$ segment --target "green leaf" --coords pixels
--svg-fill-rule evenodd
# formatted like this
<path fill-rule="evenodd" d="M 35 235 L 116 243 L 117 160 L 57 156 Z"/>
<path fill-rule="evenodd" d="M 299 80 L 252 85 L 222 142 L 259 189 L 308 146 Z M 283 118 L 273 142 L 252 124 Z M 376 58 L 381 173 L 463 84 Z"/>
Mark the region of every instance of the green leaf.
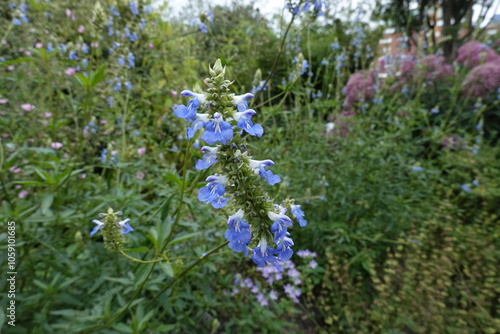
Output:
<path fill-rule="evenodd" d="M 174 330 L 176 326 L 173 324 L 165 324 L 156 328 L 156 332 L 161 333 L 166 333 Z"/>
<path fill-rule="evenodd" d="M 162 177 L 167 180 L 171 181 L 178 185 L 180 187 L 182 184 L 182 180 L 176 175 L 172 173 L 168 172 L 162 175 Z"/>
<path fill-rule="evenodd" d="M 45 194 L 43 198 L 41 207 L 42 211 L 42 214 L 46 214 L 52 205 L 54 198 L 54 194 Z"/>
<path fill-rule="evenodd" d="M 196 232 L 192 233 L 186 234 L 176 238 L 170 242 L 169 241 L 169 245 L 177 244 L 192 238 L 198 236 L 202 234 L 202 232 Z"/>
<path fill-rule="evenodd" d="M 20 57 L 22 58 L 18 58 L 10 60 L 9 60 L 2 62 L 0 62 L 0 65 L 4 66 L 8 66 L 14 64 L 16 64 L 24 62 L 33 62 L 34 60 L 34 58 L 28 57 Z"/>
<path fill-rule="evenodd" d="M 90 83 L 91 83 L 89 78 L 85 77 L 84 75 L 80 73 L 76 73 L 74 76 L 77 80 L 77 81 L 80 85 L 86 89 L 88 89 L 91 87 Z"/>
<path fill-rule="evenodd" d="M 105 76 L 106 64 L 103 64 L 96 72 L 91 75 L 90 83 L 90 87 L 92 88 L 96 86 L 97 84 L 103 80 Z"/>
<path fill-rule="evenodd" d="M 169 263 L 161 262 L 159 265 L 160 267 L 167 276 L 172 278 L 174 277 L 174 273 L 172 265 Z"/>

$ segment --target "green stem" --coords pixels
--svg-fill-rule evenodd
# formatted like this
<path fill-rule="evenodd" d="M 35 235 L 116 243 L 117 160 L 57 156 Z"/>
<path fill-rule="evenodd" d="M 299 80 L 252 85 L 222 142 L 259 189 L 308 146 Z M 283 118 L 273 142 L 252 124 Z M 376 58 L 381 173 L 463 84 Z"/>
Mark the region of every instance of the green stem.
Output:
<path fill-rule="evenodd" d="M 147 260 L 146 261 L 137 259 L 137 258 L 132 257 L 127 254 L 121 249 L 119 249 L 120 254 L 121 254 L 128 259 L 135 262 L 142 263 L 146 264 L 159 262 L 166 261 L 166 259 Z"/>

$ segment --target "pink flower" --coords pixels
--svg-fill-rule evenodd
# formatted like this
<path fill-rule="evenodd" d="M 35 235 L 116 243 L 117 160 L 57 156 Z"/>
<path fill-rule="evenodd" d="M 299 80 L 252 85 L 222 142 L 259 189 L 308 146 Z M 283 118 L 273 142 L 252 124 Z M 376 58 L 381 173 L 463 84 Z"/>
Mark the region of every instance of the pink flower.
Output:
<path fill-rule="evenodd" d="M 0 99 L 0 104 L 5 104 L 10 100 L 7 99 Z"/>
<path fill-rule="evenodd" d="M 78 32 L 81 33 L 83 33 L 85 31 L 85 27 L 82 25 L 81 24 L 78 28 Z"/>
<path fill-rule="evenodd" d="M 493 61 L 497 61 L 500 60 L 500 56 L 493 50 L 485 44 L 478 41 L 471 41 L 466 43 L 459 48 L 457 52 L 457 56 L 456 61 L 461 64 L 465 66 L 470 68 Z"/>
<path fill-rule="evenodd" d="M 136 174 L 136 178 L 140 180 L 142 180 L 145 176 L 145 174 L 144 173 L 140 171 L 141 172 L 137 172 Z"/>
<path fill-rule="evenodd" d="M 30 56 L 31 56 L 31 52 L 29 51 L 25 51 L 25 55 Z"/>
<path fill-rule="evenodd" d="M 151 50 L 152 49 L 154 48 L 154 44 L 153 43 L 149 43 L 148 46 Z"/>
<path fill-rule="evenodd" d="M 22 199 L 26 197 L 28 197 L 26 196 L 30 193 L 28 191 L 24 190 L 20 192 L 19 191 L 18 197 Z"/>
<path fill-rule="evenodd" d="M 28 104 L 23 104 L 19 107 L 22 107 L 20 108 L 26 111 L 31 111 L 35 109 L 36 107 L 34 105 Z"/>
<path fill-rule="evenodd" d="M 8 71 L 12 71 L 16 68 L 12 65 L 9 65 L 7 68 Z"/>
<path fill-rule="evenodd" d="M 66 9 L 66 11 L 65 12 L 67 17 L 71 17 L 72 13 L 70 9 Z"/>
<path fill-rule="evenodd" d="M 145 154 L 146 150 L 146 148 L 144 147 L 142 147 L 137 150 L 137 151 L 139 155 L 141 155 Z"/>
<path fill-rule="evenodd" d="M 63 145 L 62 143 L 58 142 L 53 142 L 52 141 L 51 146 L 54 150 L 56 150 L 60 149 Z"/>
<path fill-rule="evenodd" d="M 374 76 L 372 72 L 368 73 L 363 73 L 359 72 L 351 75 L 345 87 L 347 107 L 349 109 L 357 102 L 370 100 L 374 97 L 375 93 L 375 83 Z"/>
<path fill-rule="evenodd" d="M 42 48 L 43 47 L 43 43 L 39 42 L 35 44 L 35 48 Z"/>
<path fill-rule="evenodd" d="M 178 92 L 176 91 L 171 91 L 171 95 L 173 96 L 177 96 Z"/>
<path fill-rule="evenodd" d="M 49 112 L 44 112 L 46 113 L 42 114 L 42 117 L 45 118 L 49 118 L 53 115 Z"/>
<path fill-rule="evenodd" d="M 11 167 L 10 166 L 9 171 L 15 174 L 17 174 L 21 172 L 21 168 L 19 168 L 15 165 Z"/>
<path fill-rule="evenodd" d="M 96 48 L 100 45 L 99 44 L 98 42 L 91 42 L 91 47 Z"/>
<path fill-rule="evenodd" d="M 74 68 L 70 67 L 66 69 L 65 72 L 66 74 L 70 76 L 75 74 L 76 73 L 76 69 Z"/>
<path fill-rule="evenodd" d="M 497 91 L 498 87 L 500 87 L 500 57 L 498 60 L 485 63 L 481 65 L 474 67 L 469 73 L 463 84 L 463 90 L 467 95 L 477 97 L 487 97 L 491 94 Z"/>

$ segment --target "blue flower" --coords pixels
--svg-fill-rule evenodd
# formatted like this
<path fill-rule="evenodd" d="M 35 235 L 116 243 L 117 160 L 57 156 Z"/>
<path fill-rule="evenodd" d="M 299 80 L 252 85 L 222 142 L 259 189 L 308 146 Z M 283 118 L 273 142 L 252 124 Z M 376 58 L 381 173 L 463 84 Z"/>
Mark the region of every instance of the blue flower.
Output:
<path fill-rule="evenodd" d="M 233 133 L 232 126 L 228 123 L 224 121 L 221 114 L 217 112 L 213 114 L 214 120 L 209 122 L 205 125 L 205 130 L 201 136 L 201 140 L 205 141 L 208 145 L 213 145 L 217 142 L 220 142 L 222 144 L 227 144 L 233 137 Z"/>
<path fill-rule="evenodd" d="M 183 105 L 174 106 L 174 113 L 177 117 L 181 118 L 185 118 L 187 121 L 191 122 L 195 120 L 197 115 L 196 111 L 199 106 L 199 100 L 195 98 L 189 101 L 187 107 Z"/>
<path fill-rule="evenodd" d="M 432 110 L 431 108 L 431 113 L 436 114 L 440 113 L 440 110 L 437 108 L 433 108 Z"/>
<path fill-rule="evenodd" d="M 48 42 L 50 43 L 47 43 L 46 47 L 46 51 L 49 53 L 52 53 L 54 50 L 52 43 Z"/>
<path fill-rule="evenodd" d="M 468 184 L 462 184 L 461 187 L 461 189 L 467 193 L 470 193 L 471 191 L 470 185 Z"/>
<path fill-rule="evenodd" d="M 248 104 L 245 99 L 252 98 L 255 96 L 251 93 L 245 93 L 247 94 L 238 95 L 234 95 L 232 96 L 234 103 L 237 107 L 240 112 L 246 111 L 248 108 Z"/>
<path fill-rule="evenodd" d="M 131 219 L 126 219 L 117 223 L 122 229 L 121 232 L 122 234 L 126 234 L 134 230 L 128 223 L 130 220 Z"/>
<path fill-rule="evenodd" d="M 200 201 L 207 203 L 211 203 L 214 208 L 221 208 L 226 205 L 229 198 L 223 197 L 225 193 L 225 185 L 228 181 L 227 177 L 223 176 L 209 176 L 206 180 L 206 182 L 209 182 L 206 187 L 199 189 L 198 193 L 198 197 Z"/>
<path fill-rule="evenodd" d="M 472 183 L 474 185 L 477 187 L 481 186 L 480 185 L 478 181 L 477 180 L 473 180 Z"/>
<path fill-rule="evenodd" d="M 251 135 L 255 136 L 260 137 L 263 135 L 263 128 L 260 124 L 256 124 L 254 125 L 251 120 L 251 117 L 257 113 L 252 109 L 248 109 L 248 110 L 241 112 L 236 112 L 233 116 L 233 117 L 237 122 L 238 127 L 242 129 Z"/>
<path fill-rule="evenodd" d="M 68 57 L 69 60 L 73 60 L 73 61 L 77 59 L 78 58 L 77 55 L 76 51 L 71 51 Z"/>
<path fill-rule="evenodd" d="M 268 183 L 268 184 L 273 185 L 279 183 L 281 180 L 279 176 L 274 174 L 269 170 L 265 170 L 263 166 L 261 166 L 259 170 L 259 176 L 265 179 Z"/>
<path fill-rule="evenodd" d="M 120 90 L 122 86 L 119 78 L 116 78 L 115 80 L 116 82 L 113 88 L 114 91 L 116 91 Z"/>
<path fill-rule="evenodd" d="M 117 61 L 120 66 L 124 66 L 125 65 L 125 61 L 122 57 L 118 57 L 117 60 Z"/>
<path fill-rule="evenodd" d="M 115 6 L 109 6 L 109 8 L 113 16 L 120 16 L 119 12 L 117 11 Z"/>
<path fill-rule="evenodd" d="M 413 172 L 417 172 L 415 173 L 422 171 L 423 169 L 422 167 L 418 166 L 412 166 L 411 168 Z"/>
<path fill-rule="evenodd" d="M 281 180 L 279 176 L 278 175 L 274 175 L 271 171 L 267 171 L 264 167 L 268 167 L 269 166 L 274 165 L 274 162 L 270 160 L 262 160 L 262 161 L 250 159 L 249 166 L 253 169 L 254 173 L 266 179 L 267 182 L 271 185 L 273 185 L 280 182 Z"/>
<path fill-rule="evenodd" d="M 206 101 L 206 97 L 207 97 L 205 94 L 195 93 L 191 91 L 187 90 L 183 90 L 181 93 L 181 95 L 186 96 L 193 97 L 197 99 L 200 104 L 202 104 Z"/>
<path fill-rule="evenodd" d="M 138 15 L 139 13 L 139 11 L 136 3 L 135 2 L 131 2 L 130 5 L 130 9 L 133 15 Z"/>
<path fill-rule="evenodd" d="M 274 255 L 276 254 L 276 250 L 272 247 L 268 247 L 265 238 L 262 238 L 259 243 L 257 247 L 251 251 L 252 255 L 252 260 L 256 263 L 258 267 L 264 267 L 267 263 L 274 264 L 276 268 L 280 271 L 282 270 L 281 265 L 277 264 L 278 260 Z"/>
<path fill-rule="evenodd" d="M 292 225 L 291 219 L 287 216 L 282 213 L 278 214 L 273 212 L 268 212 L 268 217 L 274 222 L 271 226 L 271 232 L 275 234 L 274 241 L 276 242 L 280 239 L 284 238 L 286 236 L 287 232 L 287 227 Z"/>
<path fill-rule="evenodd" d="M 293 240 L 287 236 L 286 236 L 277 241 L 276 243 L 276 247 L 277 257 L 279 260 L 286 261 L 290 260 L 291 256 L 293 255 L 293 251 L 290 247 L 294 245 Z M 286 233 L 286 235 L 289 235 L 289 233 Z"/>
<path fill-rule="evenodd" d="M 128 57 L 127 55 L 127 60 L 130 67 L 134 67 L 135 65 L 135 55 L 134 57 L 133 53 L 129 52 Z"/>
<path fill-rule="evenodd" d="M 300 205 L 291 205 L 291 212 L 294 216 L 297 221 L 301 227 L 305 227 L 307 225 L 307 221 L 304 218 L 304 212 L 301 210 Z"/>
<path fill-rule="evenodd" d="M 225 237 L 229 242 L 228 247 L 236 252 L 244 252 L 245 256 L 248 254 L 248 247 L 247 247 L 250 242 L 252 235 L 249 229 L 249 224 L 243 220 L 244 211 L 240 209 L 237 213 L 229 217 L 227 224 L 230 228 L 225 231 Z"/>
<path fill-rule="evenodd" d="M 132 83 L 131 85 L 130 81 L 128 81 L 124 83 L 125 87 L 130 90 L 134 89 L 133 88 Z"/>
<path fill-rule="evenodd" d="M 100 159 L 101 162 L 104 163 L 106 162 L 107 158 L 107 156 L 108 150 L 104 148 L 101 152 Z"/>
<path fill-rule="evenodd" d="M 202 159 L 197 160 L 196 164 L 195 166 L 197 170 L 201 170 L 209 168 L 211 166 L 218 161 L 217 159 L 218 147 L 215 147 L 203 146 L 201 150 L 201 151 L 205 153 L 206 152 L 207 153 L 203 155 Z"/>
<path fill-rule="evenodd" d="M 206 26 L 203 22 L 200 22 L 198 25 L 198 27 L 202 33 L 208 33 L 208 30 Z"/>
<path fill-rule="evenodd" d="M 98 220 L 93 220 L 92 222 L 96 224 L 97 224 L 93 229 L 90 234 L 90 236 L 92 236 L 96 234 L 104 225 L 104 223 Z"/>
<path fill-rule="evenodd" d="M 196 113 L 196 118 L 191 125 L 192 126 L 187 129 L 187 136 L 189 140 L 193 138 L 196 132 L 197 131 L 203 128 L 209 121 L 209 114 L 200 114 Z"/>

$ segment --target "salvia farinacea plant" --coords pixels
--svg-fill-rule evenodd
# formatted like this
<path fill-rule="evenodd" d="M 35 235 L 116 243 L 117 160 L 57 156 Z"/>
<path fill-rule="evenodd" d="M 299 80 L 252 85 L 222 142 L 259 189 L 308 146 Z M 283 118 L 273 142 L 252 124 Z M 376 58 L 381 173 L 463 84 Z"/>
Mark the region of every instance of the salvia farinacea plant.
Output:
<path fill-rule="evenodd" d="M 208 87 L 206 93 L 196 93 L 188 90 L 182 91 L 181 95 L 193 98 L 186 104 L 174 107 L 174 114 L 192 124 L 187 130 L 187 135 L 190 140 L 197 136 L 208 145 L 202 147 L 203 157 L 195 163 L 196 169 L 216 168 L 217 172 L 206 179 L 207 185 L 198 191 L 199 200 L 211 205 L 217 209 L 226 207 L 235 213 L 228 218 L 225 234 L 229 248 L 237 252 L 242 252 L 247 256 L 250 248 L 253 261 L 260 267 L 269 263 L 274 264 L 279 270 L 282 262 L 291 259 L 293 242 L 288 230 L 293 221 L 287 214 L 288 209 L 301 227 L 307 224 L 302 210 L 289 199 L 280 204 L 275 204 L 263 187 L 263 182 L 273 185 L 281 181 L 280 177 L 267 169 L 275 163 L 270 159 L 258 160 L 250 155 L 246 141 L 247 135 L 261 137 L 265 131 L 261 125 L 253 123 L 252 117 L 256 115 L 256 111 L 249 108 L 246 100 L 254 96 L 250 93 L 239 95 L 232 94 L 230 88 L 232 81 L 225 79 L 225 68 L 218 59 L 213 67 L 208 69 L 211 77 L 203 80 Z"/>

